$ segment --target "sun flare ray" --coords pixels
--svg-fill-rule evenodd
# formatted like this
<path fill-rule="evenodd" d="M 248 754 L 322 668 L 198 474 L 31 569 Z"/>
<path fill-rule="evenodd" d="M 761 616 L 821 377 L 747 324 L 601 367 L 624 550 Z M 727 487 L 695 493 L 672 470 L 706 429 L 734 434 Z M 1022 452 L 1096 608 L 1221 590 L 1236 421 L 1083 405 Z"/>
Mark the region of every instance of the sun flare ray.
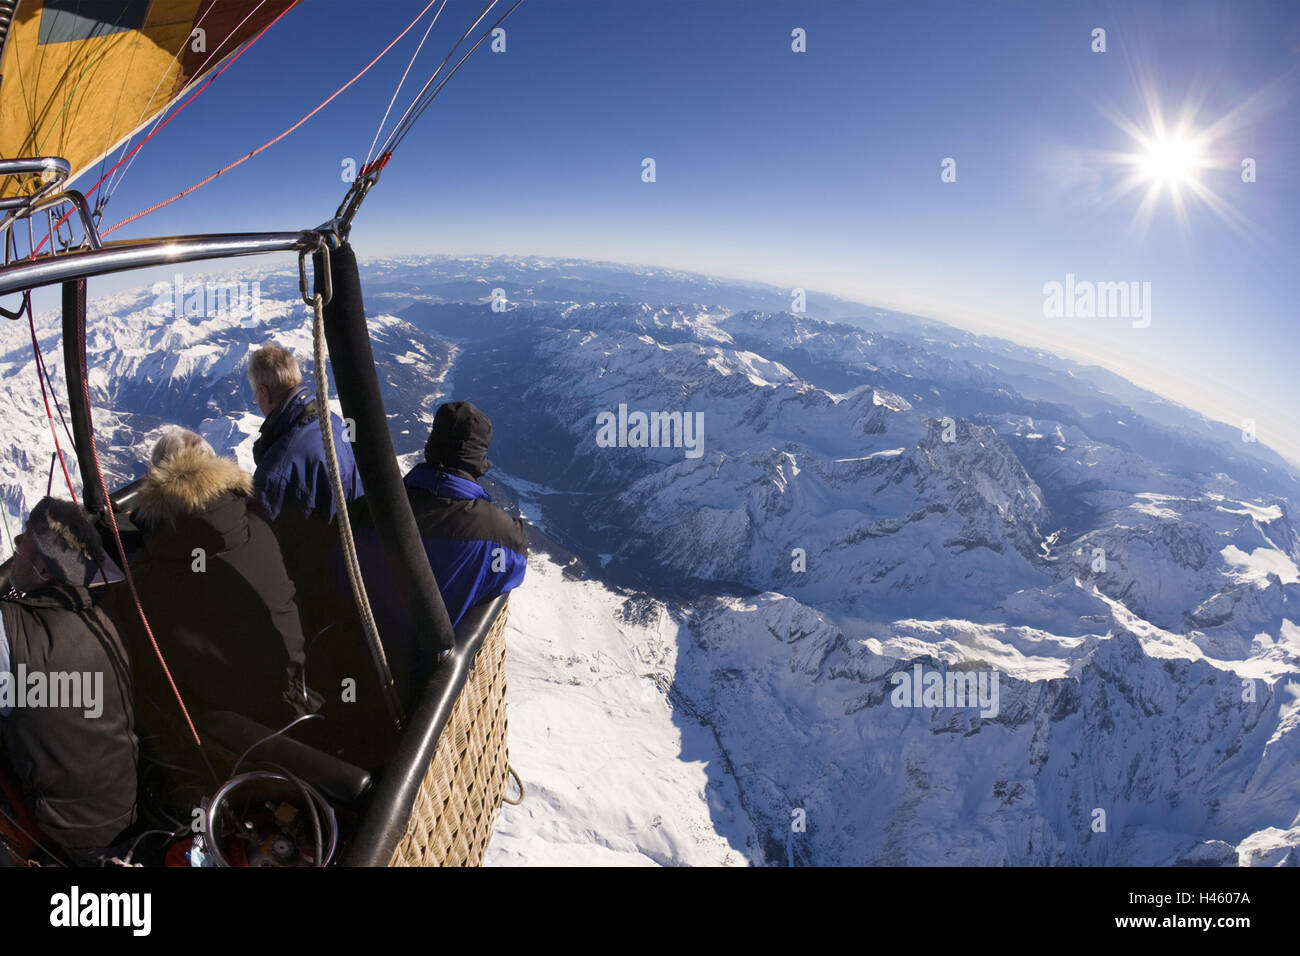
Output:
<path fill-rule="evenodd" d="M 1129 140 L 1127 147 L 1117 150 L 1087 150 L 1081 155 L 1104 179 L 1092 201 L 1105 208 L 1139 194 L 1127 232 L 1141 236 L 1154 223 L 1158 209 L 1167 205 L 1183 235 L 1190 237 L 1196 212 L 1207 211 L 1243 238 L 1255 241 L 1267 238 L 1229 199 L 1228 179 L 1235 180 L 1248 153 L 1243 136 L 1274 106 L 1281 95 L 1280 83 L 1274 82 L 1236 104 L 1230 111 L 1213 118 L 1205 118 L 1205 95 L 1189 94 L 1178 111 L 1166 110 L 1152 82 L 1144 81 L 1140 70 L 1135 77 L 1140 107 L 1138 115 L 1126 115 L 1111 106 L 1097 104 L 1101 114 Z"/>

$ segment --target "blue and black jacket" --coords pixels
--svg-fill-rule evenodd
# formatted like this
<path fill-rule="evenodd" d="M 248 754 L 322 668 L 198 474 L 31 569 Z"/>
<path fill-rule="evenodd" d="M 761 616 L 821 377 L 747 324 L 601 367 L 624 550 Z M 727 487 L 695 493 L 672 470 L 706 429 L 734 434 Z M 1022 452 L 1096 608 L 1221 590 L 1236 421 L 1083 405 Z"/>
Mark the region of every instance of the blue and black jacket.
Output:
<path fill-rule="evenodd" d="M 453 626 L 457 625 L 471 607 L 489 598 L 514 589 L 522 583 L 527 568 L 527 535 L 523 521 L 502 511 L 478 482 L 420 463 L 404 479 L 412 510 L 433 572 Z M 400 695 L 408 693 L 410 676 L 424 667 L 416 649 L 414 631 L 388 567 L 380 540 L 363 499 L 350 508 L 357 550 L 369 599 Z M 350 594 L 340 548 L 334 547 L 329 574 L 335 598 Z"/>
<path fill-rule="evenodd" d="M 497 507 L 481 485 L 470 479 L 438 471 L 426 463 L 417 464 L 404 479 L 416 521 L 453 626 L 457 625 L 467 611 L 482 600 L 512 590 L 522 582 L 527 566 L 527 537 L 523 522 Z"/>

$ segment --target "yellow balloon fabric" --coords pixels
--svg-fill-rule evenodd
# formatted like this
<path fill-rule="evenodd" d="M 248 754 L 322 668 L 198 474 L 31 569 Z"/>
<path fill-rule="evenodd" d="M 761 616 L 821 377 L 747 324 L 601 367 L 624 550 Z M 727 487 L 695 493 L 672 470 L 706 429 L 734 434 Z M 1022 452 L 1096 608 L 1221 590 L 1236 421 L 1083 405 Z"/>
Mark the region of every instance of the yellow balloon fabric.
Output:
<path fill-rule="evenodd" d="M 209 73 L 293 3 L 289 0 L 154 0 L 22 0 L 0 57 L 0 159 L 46 155 L 62 156 L 69 161 L 75 179 L 152 120 L 198 79 Z M 40 186 L 36 176 L 0 184 L 0 197 L 32 193 Z"/>

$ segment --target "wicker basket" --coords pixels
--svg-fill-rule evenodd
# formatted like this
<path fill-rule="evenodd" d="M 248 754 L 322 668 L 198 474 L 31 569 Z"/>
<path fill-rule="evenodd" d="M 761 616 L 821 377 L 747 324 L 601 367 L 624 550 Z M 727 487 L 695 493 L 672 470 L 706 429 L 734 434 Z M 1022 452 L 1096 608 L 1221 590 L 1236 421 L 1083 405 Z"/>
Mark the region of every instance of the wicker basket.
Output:
<path fill-rule="evenodd" d="M 505 630 L 509 605 L 501 610 L 478 651 L 423 780 L 411 812 L 407 830 L 388 866 L 481 866 L 506 791 L 508 772 L 506 690 L 506 651 Z"/>

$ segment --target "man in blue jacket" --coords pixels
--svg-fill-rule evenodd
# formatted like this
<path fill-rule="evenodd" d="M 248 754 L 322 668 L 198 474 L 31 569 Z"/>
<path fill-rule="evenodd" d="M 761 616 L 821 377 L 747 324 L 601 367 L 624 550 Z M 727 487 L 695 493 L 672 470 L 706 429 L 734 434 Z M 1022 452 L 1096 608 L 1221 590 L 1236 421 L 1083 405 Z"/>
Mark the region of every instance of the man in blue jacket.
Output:
<path fill-rule="evenodd" d="M 332 542 L 336 509 L 327 467 L 313 390 L 303 383 L 301 371 L 292 352 L 276 344 L 267 344 L 253 353 L 248 364 L 248 377 L 255 401 L 266 418 L 254 446 L 254 495 L 277 533 L 287 570 L 295 586 L 300 612 L 309 637 L 321 626 L 319 600 L 322 588 L 323 558 Z M 349 502 L 364 494 L 353 455 L 339 416 L 329 413 L 344 494 Z"/>
<path fill-rule="evenodd" d="M 513 589 L 522 583 L 527 564 L 527 537 L 523 521 L 504 512 L 477 481 L 492 466 L 486 455 L 493 429 L 487 416 L 470 402 L 451 402 L 439 407 L 425 451 L 425 462 L 416 465 L 404 479 L 420 533 L 454 627 L 467 611 L 480 601 Z"/>
<path fill-rule="evenodd" d="M 413 467 L 404 480 L 414 516 L 451 621 L 454 627 L 475 604 L 519 586 L 526 572 L 528 547 L 524 522 L 500 509 L 477 480 L 492 466 L 486 454 L 493 430 L 489 418 L 470 402 L 453 402 L 439 406 L 425 450 L 425 461 Z M 410 677 L 427 663 L 418 659 L 413 632 L 401 598 L 394 586 L 379 539 L 364 503 L 360 502 L 350 510 L 366 589 L 399 693 L 405 697 L 410 690 Z M 350 594 L 340 553 L 336 546 L 332 561 L 335 596 Z"/>

